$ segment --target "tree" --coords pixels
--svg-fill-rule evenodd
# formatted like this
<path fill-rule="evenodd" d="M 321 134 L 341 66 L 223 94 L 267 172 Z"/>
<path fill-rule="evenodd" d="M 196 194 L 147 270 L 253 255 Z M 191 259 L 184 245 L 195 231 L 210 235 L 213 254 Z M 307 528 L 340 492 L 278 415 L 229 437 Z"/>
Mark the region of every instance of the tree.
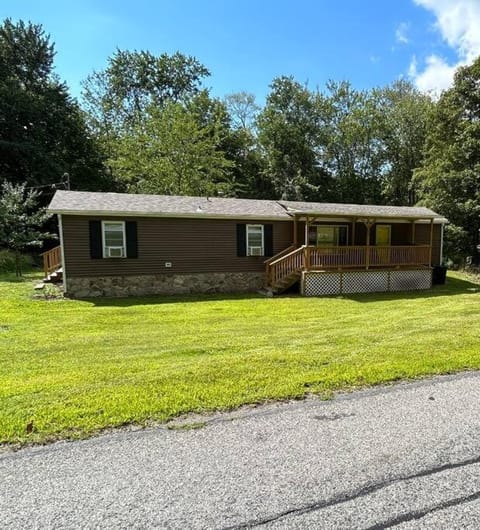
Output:
<path fill-rule="evenodd" d="M 430 96 L 421 93 L 409 81 L 401 80 L 395 82 L 391 85 L 373 91 L 379 108 L 377 115 L 380 121 L 379 139 L 383 146 L 385 159 L 382 180 L 382 194 L 384 199 L 388 204 L 413 206 L 417 200 L 417 196 L 413 180 L 413 171 L 421 165 L 423 157 L 423 150 L 427 134 L 428 121 L 434 105 Z"/>
<path fill-rule="evenodd" d="M 118 144 L 118 156 L 110 161 L 121 179 L 127 183 L 129 190 L 139 193 L 152 193 L 186 195 L 212 195 L 221 192 L 229 195 L 232 185 L 229 176 L 229 170 L 232 165 L 219 148 L 221 126 L 216 121 L 202 125 L 198 123 L 198 117 L 179 103 L 169 102 L 161 108 L 154 106 L 150 109 L 142 125 L 137 125 L 128 136 L 123 137 Z"/>
<path fill-rule="evenodd" d="M 69 96 L 66 86 L 58 80 L 53 70 L 54 47 L 41 26 L 21 21 L 15 24 L 8 18 L 0 26 L 0 182 L 7 179 L 18 184 L 25 181 L 30 187 L 57 182 L 65 172 L 69 172 L 73 187 L 79 189 L 107 189 L 110 182 L 103 169 L 102 158 L 94 141 L 88 136 L 83 116 L 77 104 Z"/>
<path fill-rule="evenodd" d="M 264 152 L 266 161 L 266 175 L 271 181 L 277 198 L 290 199 L 320 199 L 328 197 L 328 177 L 318 166 L 318 154 L 316 149 L 319 139 L 319 127 L 318 114 L 314 95 L 304 86 L 297 82 L 291 77 L 278 77 L 272 83 L 265 107 L 259 115 L 257 122 L 259 142 Z"/>
<path fill-rule="evenodd" d="M 42 231 L 42 227 L 52 215 L 46 213 L 46 208 L 38 208 L 39 193 L 27 188 L 25 184 L 15 185 L 8 182 L 4 182 L 1 189 L 0 204 L 0 244 L 7 248 L 15 253 L 16 275 L 21 277 L 21 254 L 30 247 L 41 247 L 45 239 L 57 237 L 49 232 Z"/>
<path fill-rule="evenodd" d="M 113 139 L 124 134 L 139 124 L 152 106 L 162 107 L 168 102 L 184 102 L 199 92 L 202 79 L 210 75 L 209 71 L 196 58 L 176 52 L 172 55 L 164 54 L 156 56 L 148 51 L 123 51 L 118 49 L 108 60 L 107 69 L 91 74 L 83 84 L 83 105 L 88 117 L 90 127 L 97 135 Z"/>
<path fill-rule="evenodd" d="M 456 237 L 457 241 L 447 241 L 447 247 L 455 247 L 460 254 L 473 256 L 473 262 L 479 264 L 480 258 L 477 248 L 480 225 L 480 57 L 472 65 L 459 68 L 455 74 L 453 87 L 442 94 L 433 111 L 430 122 L 426 141 L 424 163 L 415 173 L 415 181 L 421 195 L 422 202 L 431 207 L 448 218 L 452 226 L 449 232 Z"/>
<path fill-rule="evenodd" d="M 231 118 L 233 127 L 237 129 L 249 130 L 253 134 L 255 126 L 256 118 L 261 108 L 256 104 L 254 95 L 243 91 L 242 92 L 234 93 L 225 96 L 224 99 L 226 106 Z"/>
<path fill-rule="evenodd" d="M 325 93 L 318 94 L 316 102 L 321 130 L 317 147 L 317 158 L 324 172 L 331 176 L 331 195 L 334 201 L 348 203 L 381 203 L 380 183 L 384 164 L 383 146 L 379 140 L 380 114 L 375 96 L 369 92 L 356 90 L 347 82 L 338 82 L 328 81 Z"/>

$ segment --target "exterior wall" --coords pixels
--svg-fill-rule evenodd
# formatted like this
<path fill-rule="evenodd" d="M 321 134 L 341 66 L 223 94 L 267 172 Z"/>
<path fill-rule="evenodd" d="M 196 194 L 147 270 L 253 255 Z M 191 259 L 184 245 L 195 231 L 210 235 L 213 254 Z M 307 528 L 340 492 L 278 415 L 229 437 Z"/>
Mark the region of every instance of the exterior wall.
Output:
<path fill-rule="evenodd" d="M 230 220 L 153 218 L 147 217 L 127 218 L 137 222 L 138 258 L 91 259 L 90 255 L 89 238 L 89 222 L 96 217 L 63 215 L 65 266 L 67 279 L 92 277 L 97 278 L 111 276 L 119 277 L 149 275 L 178 275 L 182 274 L 251 272 L 264 273 L 265 269 L 264 262 L 267 257 L 237 257 L 236 223 L 273 224 L 273 250 L 274 254 L 291 245 L 293 234 L 293 223 L 289 221 L 271 221 L 259 220 L 243 221 Z M 171 268 L 166 268 L 166 262 L 171 263 Z M 105 217 L 101 220 L 120 218 Z"/>
<path fill-rule="evenodd" d="M 67 277 L 67 292 L 69 296 L 76 298 L 84 298 L 105 296 L 109 297 L 182 294 L 191 293 L 209 293 L 242 292 L 255 291 L 261 288 L 265 282 L 265 274 L 256 272 L 226 273 L 217 273 L 138 275 L 91 277 Z"/>

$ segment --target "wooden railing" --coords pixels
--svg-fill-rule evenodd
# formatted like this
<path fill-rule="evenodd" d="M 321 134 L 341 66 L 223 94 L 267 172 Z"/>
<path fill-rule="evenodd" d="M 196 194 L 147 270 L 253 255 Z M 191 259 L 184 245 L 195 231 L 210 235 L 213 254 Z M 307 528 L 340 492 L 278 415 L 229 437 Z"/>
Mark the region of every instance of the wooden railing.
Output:
<path fill-rule="evenodd" d="M 267 276 L 269 285 L 277 285 L 279 281 L 293 273 L 305 269 L 305 247 L 301 247 L 293 250 L 282 256 L 279 255 L 275 256 L 276 259 L 267 263 Z"/>
<path fill-rule="evenodd" d="M 348 246 L 326 247 L 303 246 L 296 249 L 289 248 L 266 261 L 268 283 L 274 287 L 283 279 L 295 272 L 303 270 L 322 269 L 338 269 L 379 267 L 414 266 L 430 266 L 430 245 L 412 245 L 410 246 Z"/>
<path fill-rule="evenodd" d="M 306 247 L 306 269 L 355 268 L 363 268 L 383 266 L 404 266 L 429 265 L 430 257 L 430 246 L 426 245 L 420 246 L 373 246 L 369 247 L 363 246 L 333 247 Z"/>
<path fill-rule="evenodd" d="M 61 247 L 57 246 L 41 254 L 43 257 L 43 266 L 45 277 L 46 277 L 52 272 L 59 269 L 62 265 L 61 251 Z"/>

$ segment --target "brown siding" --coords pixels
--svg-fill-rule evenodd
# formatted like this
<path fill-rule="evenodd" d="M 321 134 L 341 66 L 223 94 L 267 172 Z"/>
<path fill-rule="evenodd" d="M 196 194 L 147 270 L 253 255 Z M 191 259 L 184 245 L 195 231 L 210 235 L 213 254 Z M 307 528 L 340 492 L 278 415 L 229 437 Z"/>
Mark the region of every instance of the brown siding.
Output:
<path fill-rule="evenodd" d="M 64 235 L 64 247 L 66 271 L 67 276 L 76 277 L 173 273 L 232 272 L 261 272 L 265 270 L 264 257 L 237 257 L 236 226 L 238 222 L 247 223 L 247 221 L 225 220 L 155 218 L 127 218 L 137 222 L 138 258 L 110 259 L 91 259 L 89 245 L 89 221 L 94 217 L 63 215 L 62 220 Z M 291 245 L 293 236 L 293 221 L 257 221 L 251 220 L 250 224 L 273 224 L 273 248 L 274 254 Z M 165 262 L 172 262 L 172 268 L 165 268 Z M 113 219 L 105 216 L 104 220 Z"/>

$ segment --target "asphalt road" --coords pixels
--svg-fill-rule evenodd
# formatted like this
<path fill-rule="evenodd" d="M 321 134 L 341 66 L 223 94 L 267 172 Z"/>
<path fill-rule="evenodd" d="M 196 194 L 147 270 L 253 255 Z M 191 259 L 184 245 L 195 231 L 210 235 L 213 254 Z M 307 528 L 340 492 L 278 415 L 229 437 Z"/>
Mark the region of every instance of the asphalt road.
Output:
<path fill-rule="evenodd" d="M 59 443 L 0 455 L 0 528 L 216 528 L 362 528 L 480 528 L 480 373 L 470 373 L 338 396 L 328 403 L 317 399 L 264 406 L 207 418 L 207 426 L 194 430 L 168 430 L 163 427 L 132 431 L 119 431 L 82 442 Z"/>

